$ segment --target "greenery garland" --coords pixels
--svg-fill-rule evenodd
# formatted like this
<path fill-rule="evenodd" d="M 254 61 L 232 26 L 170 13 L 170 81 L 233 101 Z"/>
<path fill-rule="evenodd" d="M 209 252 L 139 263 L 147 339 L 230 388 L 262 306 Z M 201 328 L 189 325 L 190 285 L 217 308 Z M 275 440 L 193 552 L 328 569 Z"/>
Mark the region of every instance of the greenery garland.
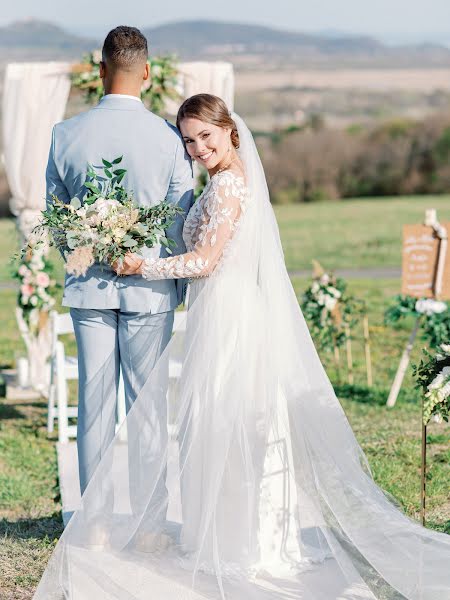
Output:
<path fill-rule="evenodd" d="M 54 273 L 54 264 L 46 257 L 45 244 L 38 242 L 33 245 L 29 245 L 21 257 L 19 264 L 13 272 L 13 277 L 19 281 L 19 291 L 17 299 L 17 304 L 21 311 L 29 330 L 32 335 L 37 335 L 47 321 L 49 312 L 55 305 L 56 290 L 61 287 L 53 277 Z"/>
<path fill-rule="evenodd" d="M 436 348 L 442 344 L 448 343 L 450 339 L 450 307 L 449 303 L 424 298 L 418 299 L 410 296 L 402 295 L 398 295 L 393 298 L 392 305 L 386 310 L 384 318 L 386 325 L 393 326 L 401 320 L 408 316 L 421 317 L 422 335 L 422 339 L 428 342 L 431 348 Z"/>
<path fill-rule="evenodd" d="M 175 56 L 170 55 L 149 58 L 150 78 L 143 85 L 141 91 L 141 98 L 148 109 L 158 114 L 163 112 L 167 99 L 176 100 L 180 97 L 177 88 L 178 73 Z M 87 67 L 85 71 L 72 73 L 71 78 L 73 87 L 80 89 L 84 92 L 86 102 L 90 104 L 96 104 L 104 94 L 103 85 L 100 76 L 100 64 L 102 57 L 100 50 L 95 50 L 85 55 L 81 63 Z"/>

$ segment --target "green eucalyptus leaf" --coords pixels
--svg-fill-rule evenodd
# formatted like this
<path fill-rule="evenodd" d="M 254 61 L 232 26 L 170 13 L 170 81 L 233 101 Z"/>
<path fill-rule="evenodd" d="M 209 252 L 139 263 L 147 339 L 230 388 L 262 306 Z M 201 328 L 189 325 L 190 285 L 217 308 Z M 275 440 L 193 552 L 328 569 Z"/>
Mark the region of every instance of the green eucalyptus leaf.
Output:
<path fill-rule="evenodd" d="M 133 239 L 128 239 L 130 240 L 122 241 L 122 246 L 129 248 L 133 247 L 137 245 L 137 242 Z"/>
<path fill-rule="evenodd" d="M 77 210 L 81 207 L 81 202 L 78 197 L 73 197 L 70 202 L 70 205 Z"/>
<path fill-rule="evenodd" d="M 108 168 L 111 168 L 112 167 L 112 163 L 102 158 L 103 165 Z"/>

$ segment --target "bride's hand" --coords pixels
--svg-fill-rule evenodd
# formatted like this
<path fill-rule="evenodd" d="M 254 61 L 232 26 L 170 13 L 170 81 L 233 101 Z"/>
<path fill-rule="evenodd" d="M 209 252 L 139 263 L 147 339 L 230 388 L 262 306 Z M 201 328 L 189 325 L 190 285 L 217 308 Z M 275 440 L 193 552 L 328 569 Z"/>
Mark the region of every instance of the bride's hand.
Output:
<path fill-rule="evenodd" d="M 131 253 L 127 253 L 122 261 L 116 260 L 112 265 L 113 269 L 117 272 L 118 275 L 136 275 L 134 274 L 142 275 L 141 268 L 144 260 L 135 254 Z"/>

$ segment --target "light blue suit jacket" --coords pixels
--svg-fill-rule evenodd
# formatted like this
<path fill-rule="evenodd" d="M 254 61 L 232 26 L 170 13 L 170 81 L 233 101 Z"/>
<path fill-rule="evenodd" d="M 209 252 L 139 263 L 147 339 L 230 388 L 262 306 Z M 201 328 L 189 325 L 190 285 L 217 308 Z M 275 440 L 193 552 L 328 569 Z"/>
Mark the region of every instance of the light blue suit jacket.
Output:
<path fill-rule="evenodd" d="M 140 101 L 109 94 L 94 108 L 54 126 L 46 174 L 47 190 L 47 205 L 52 201 L 51 194 L 56 194 L 61 201 L 68 202 L 75 196 L 82 199 L 87 190 L 84 185 L 88 163 L 100 166 L 102 157 L 110 161 L 123 155 L 120 167 L 128 170 L 121 185 L 133 193 L 136 204 L 144 206 L 156 205 L 165 199 L 169 202 L 181 206 L 185 216 L 193 203 L 193 183 L 192 166 L 177 129 L 145 108 Z M 94 263 L 83 278 L 66 274 L 63 305 L 77 308 L 118 309 L 125 311 L 158 313 L 172 310 L 184 299 L 185 281 L 166 280 L 148 281 L 140 276 L 118 277 L 110 267 Z M 166 234 L 178 244 L 173 254 L 179 254 L 186 251 L 182 238 L 184 216 L 179 216 Z M 142 256 L 149 257 L 167 256 L 165 249 L 159 246 L 151 249 L 144 248 L 141 252 Z"/>

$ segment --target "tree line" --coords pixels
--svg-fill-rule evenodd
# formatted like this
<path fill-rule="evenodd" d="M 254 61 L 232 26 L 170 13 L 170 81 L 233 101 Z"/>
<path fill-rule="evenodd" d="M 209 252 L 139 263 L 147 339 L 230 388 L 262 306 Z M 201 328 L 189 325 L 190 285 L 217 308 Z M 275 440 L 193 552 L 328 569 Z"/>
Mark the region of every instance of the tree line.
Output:
<path fill-rule="evenodd" d="M 323 200 L 356 197 L 441 193 L 450 192 L 450 111 L 418 121 L 399 119 L 374 126 L 354 125 L 344 130 L 328 128 L 320 117 L 315 117 L 302 127 L 293 127 L 267 135 L 255 134 L 267 177 L 273 203 L 311 202 Z"/>

